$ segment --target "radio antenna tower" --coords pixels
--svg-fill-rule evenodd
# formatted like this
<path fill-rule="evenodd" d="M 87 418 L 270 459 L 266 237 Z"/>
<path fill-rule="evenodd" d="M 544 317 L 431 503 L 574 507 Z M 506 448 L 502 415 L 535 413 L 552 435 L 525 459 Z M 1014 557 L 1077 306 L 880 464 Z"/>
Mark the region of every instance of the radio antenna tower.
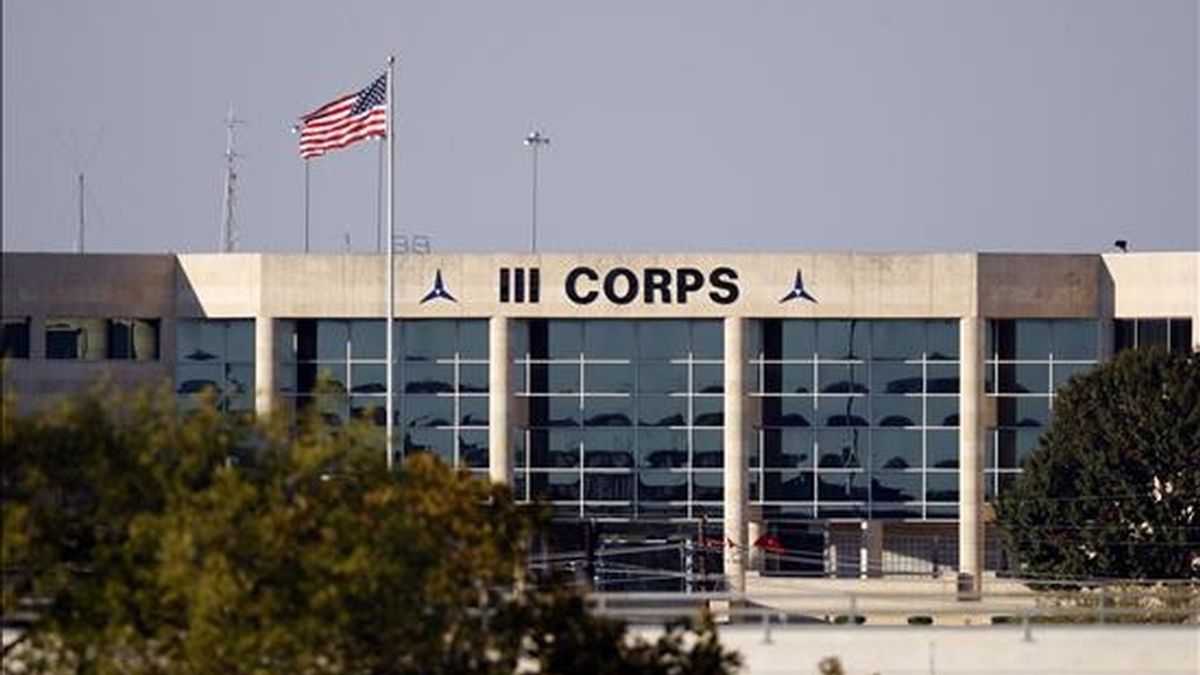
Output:
<path fill-rule="evenodd" d="M 220 251 L 226 253 L 234 251 L 237 240 L 234 215 L 235 195 L 237 172 L 235 161 L 240 155 L 234 151 L 235 127 L 244 122 L 235 117 L 233 104 L 231 103 L 226 117 L 227 145 L 225 153 L 226 163 L 222 215 L 222 222 L 220 234 Z"/>
<path fill-rule="evenodd" d="M 84 253 L 85 243 L 85 175 L 82 169 L 77 173 L 78 185 L 78 223 L 76 243 L 75 249 L 76 253 Z"/>

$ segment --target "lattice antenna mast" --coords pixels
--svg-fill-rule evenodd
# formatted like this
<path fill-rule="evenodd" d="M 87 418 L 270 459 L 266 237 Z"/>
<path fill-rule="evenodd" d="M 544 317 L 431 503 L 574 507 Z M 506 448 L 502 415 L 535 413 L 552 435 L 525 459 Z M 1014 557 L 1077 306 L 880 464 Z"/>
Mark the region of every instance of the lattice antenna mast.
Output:
<path fill-rule="evenodd" d="M 236 159 L 241 156 L 235 150 L 235 127 L 244 121 L 235 117 L 233 104 L 231 103 L 226 117 L 227 145 L 225 153 L 226 165 L 220 238 L 220 251 L 226 253 L 234 251 L 237 241 L 234 212 L 237 176 Z"/>

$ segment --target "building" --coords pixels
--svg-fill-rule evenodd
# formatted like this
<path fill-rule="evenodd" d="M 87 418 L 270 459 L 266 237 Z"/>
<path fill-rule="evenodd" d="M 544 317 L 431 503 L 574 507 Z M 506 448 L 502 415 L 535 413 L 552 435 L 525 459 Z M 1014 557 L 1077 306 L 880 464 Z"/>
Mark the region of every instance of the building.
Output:
<path fill-rule="evenodd" d="M 665 542 L 657 566 L 706 564 L 708 554 L 679 554 L 716 543 L 728 585 L 743 589 L 747 566 L 776 574 L 957 574 L 964 590 L 977 590 L 984 571 L 1005 565 L 990 533 L 987 500 L 1007 488 L 1050 417 L 1056 387 L 1121 348 L 1154 344 L 1185 351 L 1200 348 L 1200 252 L 1091 255 L 1027 254 L 464 254 L 397 257 L 395 395 L 397 452 L 430 451 L 465 469 L 511 485 L 520 497 L 548 499 L 563 530 L 606 541 Z M 386 417 L 385 261 L 382 256 L 345 254 L 93 255 L 9 253 L 2 256 L 5 378 L 32 407 L 105 376 L 127 384 L 170 380 L 184 408 L 211 386 L 229 411 L 289 412 L 311 405 L 332 424 L 363 416 L 383 429 Z M 764 544 L 787 555 L 761 555 Z"/>

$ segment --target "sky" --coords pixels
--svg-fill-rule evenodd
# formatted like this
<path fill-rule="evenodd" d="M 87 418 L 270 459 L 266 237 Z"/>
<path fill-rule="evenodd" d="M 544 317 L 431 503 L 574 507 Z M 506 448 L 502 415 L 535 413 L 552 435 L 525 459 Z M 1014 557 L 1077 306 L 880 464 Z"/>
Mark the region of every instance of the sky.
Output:
<path fill-rule="evenodd" d="M 74 251 L 79 215 L 77 174 L 83 172 L 87 252 L 207 252 L 219 247 L 228 107 L 236 107 L 238 171 L 235 211 L 238 251 L 298 251 L 303 249 L 304 167 L 289 129 L 297 117 L 338 96 L 367 86 L 396 54 L 395 214 L 397 233 L 428 235 L 436 252 L 530 250 L 532 158 L 522 139 L 535 128 L 551 138 L 538 157 L 538 250 L 547 252 L 834 251 L 1105 251 L 1124 238 L 1133 250 L 1200 249 L 1197 11 L 1196 0 L 922 0 L 636 1 L 308 2 L 208 0 L 3 0 L 2 221 L 4 250 Z M 310 226 L 313 251 L 375 251 L 380 144 L 371 140 L 310 162 Z"/>

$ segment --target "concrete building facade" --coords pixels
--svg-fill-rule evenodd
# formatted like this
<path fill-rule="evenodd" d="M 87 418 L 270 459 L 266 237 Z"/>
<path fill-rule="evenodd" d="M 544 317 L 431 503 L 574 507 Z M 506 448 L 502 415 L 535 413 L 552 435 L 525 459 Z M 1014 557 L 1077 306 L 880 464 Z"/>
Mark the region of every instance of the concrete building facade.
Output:
<path fill-rule="evenodd" d="M 965 592 L 977 589 L 984 571 L 1005 565 L 989 533 L 989 500 L 1009 486 L 1051 415 L 1055 388 L 1120 349 L 1155 344 L 1182 351 L 1200 349 L 1200 252 L 1088 255 L 1036 254 L 427 254 L 396 258 L 395 446 L 399 455 L 427 450 L 466 470 L 512 486 L 519 498 L 547 500 L 562 528 L 587 525 L 588 537 L 685 540 L 690 550 L 715 550 L 729 589 L 743 589 L 748 567 L 774 574 L 880 575 L 957 573 Z M 334 425 L 362 417 L 382 430 L 386 420 L 385 258 L 355 254 L 85 255 L 6 253 L 3 257 L 4 378 L 27 406 L 37 406 L 107 376 L 124 385 L 170 381 L 183 408 L 211 387 L 229 411 L 288 414 L 312 408 Z"/>

